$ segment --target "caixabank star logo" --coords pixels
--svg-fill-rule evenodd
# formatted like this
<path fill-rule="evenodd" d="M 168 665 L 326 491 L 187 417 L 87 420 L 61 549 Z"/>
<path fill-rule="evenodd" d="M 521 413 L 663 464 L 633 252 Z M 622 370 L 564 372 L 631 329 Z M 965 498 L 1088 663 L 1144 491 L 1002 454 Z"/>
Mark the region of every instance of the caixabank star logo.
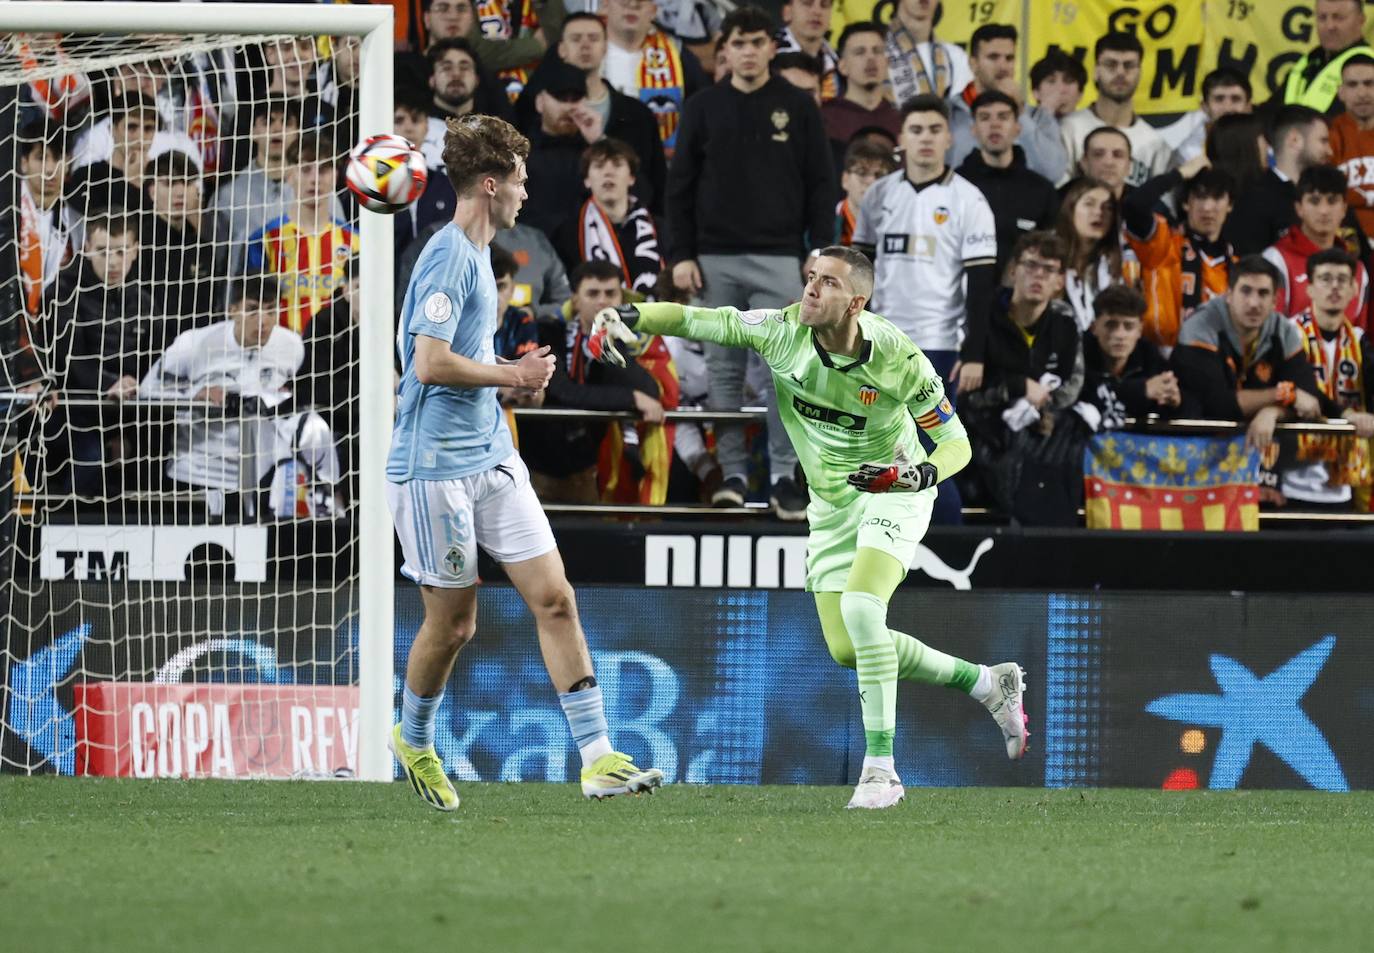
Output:
<path fill-rule="evenodd" d="M 1258 746 L 1266 748 L 1315 789 L 1346 792 L 1350 788 L 1343 770 L 1327 738 L 1301 706 L 1302 699 L 1320 675 L 1337 643 L 1335 635 L 1327 635 L 1261 678 L 1239 660 L 1219 653 L 1209 656 L 1210 669 L 1220 694 L 1182 693 L 1160 697 L 1145 706 L 1149 714 L 1188 725 L 1180 745 L 1189 754 L 1202 754 L 1207 736 L 1200 728 L 1220 729 L 1207 786 L 1213 789 L 1236 789 Z M 1182 788 L 1198 786 L 1195 771 L 1173 772 L 1164 787 Z"/>

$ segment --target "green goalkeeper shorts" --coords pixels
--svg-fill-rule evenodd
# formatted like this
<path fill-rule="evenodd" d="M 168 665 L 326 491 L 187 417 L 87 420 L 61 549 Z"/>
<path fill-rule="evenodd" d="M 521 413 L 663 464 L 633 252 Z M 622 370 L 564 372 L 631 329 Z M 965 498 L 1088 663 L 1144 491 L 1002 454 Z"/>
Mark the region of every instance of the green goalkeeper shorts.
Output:
<path fill-rule="evenodd" d="M 918 547 L 928 528 L 937 494 L 935 487 L 918 493 L 892 492 L 881 494 L 861 494 L 846 506 L 836 507 L 814 496 L 809 503 L 807 515 L 810 532 L 807 549 L 807 590 L 814 592 L 844 592 L 858 547 L 868 547 L 890 554 L 905 569 L 910 567 Z"/>

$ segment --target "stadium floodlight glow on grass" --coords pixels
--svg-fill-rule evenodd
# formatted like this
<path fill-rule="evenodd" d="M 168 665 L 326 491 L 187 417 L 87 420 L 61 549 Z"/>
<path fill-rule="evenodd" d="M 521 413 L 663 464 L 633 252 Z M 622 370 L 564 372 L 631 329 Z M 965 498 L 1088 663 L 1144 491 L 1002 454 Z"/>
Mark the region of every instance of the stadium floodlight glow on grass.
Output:
<path fill-rule="evenodd" d="M 385 215 L 349 211 L 353 221 L 331 233 L 335 253 L 356 229 L 359 320 L 352 336 L 358 394 L 330 391 L 340 402 L 356 395 L 350 469 L 334 482 L 337 517 L 277 520 L 250 519 L 207 517 L 211 493 L 183 481 L 172 494 L 115 475 L 162 469 L 147 435 L 206 413 L 184 397 L 110 404 L 102 389 L 59 393 L 56 439 L 44 440 L 28 398 L 0 402 L 5 412 L 3 516 L 18 520 L 0 587 L 6 634 L 0 645 L 0 770 L 77 772 L 116 762 L 129 775 L 328 776 L 390 781 L 394 771 L 385 743 L 393 715 L 393 533 L 382 487 L 392 418 L 393 222 Z M 0 108 L 51 130 L 70 120 L 65 107 L 90 96 L 93 80 L 127 92 L 152 75 L 181 91 L 220 88 L 219 97 L 156 97 L 159 135 L 203 145 L 207 122 L 222 143 L 251 149 L 250 131 L 232 121 L 250 115 L 272 62 L 234 53 L 267 42 L 278 60 L 332 79 L 342 115 L 333 115 L 325 161 L 342 159 L 357 137 L 392 131 L 393 10 L 387 5 L 165 4 L 138 2 L 1 3 Z M 224 320 L 230 267 L 244 251 L 243 238 L 214 233 L 214 274 L 170 276 L 178 308 L 202 285 L 216 289 L 209 321 Z M 95 489 L 68 486 L 47 464 L 51 444 L 69 455 L 82 435 L 96 435 Z M 91 98 L 93 109 L 72 140 L 97 162 L 111 155 L 113 123 L 107 94 Z M 279 549 L 291 537 L 335 539 L 352 557 L 324 579 L 312 574 L 314 559 Z M 228 554 L 235 581 L 225 585 L 185 580 L 186 557 L 208 551 Z M 311 262 L 305 303 L 289 304 L 293 321 L 321 306 L 344 273 Z M 72 337 L 62 335 L 33 344 L 42 371 L 51 379 L 70 369 Z M 264 452 L 265 425 L 238 423 L 244 453 Z M 135 456 L 116 465 L 101 444 L 114 425 Z M 239 488 L 256 490 L 254 457 L 238 455 Z M 167 118 L 193 100 L 202 111 L 195 126 Z M 130 355 L 146 367 L 165 352 L 164 342 Z M 39 102 L 21 112 L 15 99 L 22 89 Z M 20 144 L 11 139 L 8 167 L 17 168 Z M 190 155 L 200 168 L 217 150 Z M 80 237 L 83 222 L 72 217 L 64 222 Z M 28 470 L 23 478 L 14 467 L 16 452 Z M 221 208 L 228 219 L 251 208 Z M 245 410 L 245 422 L 271 413 Z M 16 240 L 0 253 L 19 256 Z M 0 384 L 10 395 L 23 380 Z"/>

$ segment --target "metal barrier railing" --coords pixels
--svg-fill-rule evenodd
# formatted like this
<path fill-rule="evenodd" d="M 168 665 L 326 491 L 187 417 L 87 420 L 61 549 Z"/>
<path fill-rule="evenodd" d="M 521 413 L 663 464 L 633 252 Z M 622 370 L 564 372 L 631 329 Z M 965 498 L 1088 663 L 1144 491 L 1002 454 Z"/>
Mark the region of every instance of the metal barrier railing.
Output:
<path fill-rule="evenodd" d="M 550 513 L 627 518 L 691 516 L 705 518 L 733 518 L 770 516 L 772 510 L 764 503 L 747 504 L 743 507 L 713 507 L 708 504 L 665 504 L 657 506 L 637 504 L 579 504 L 545 503 L 543 508 Z M 1123 431 L 1181 435 L 1234 435 L 1245 431 L 1247 425 L 1241 422 L 1198 419 L 1168 419 L 1152 416 L 1142 420 L 1127 418 Z M 1314 512 L 1261 511 L 1260 523 L 1291 524 L 1374 525 L 1374 514 Z M 747 407 L 737 411 L 678 410 L 665 412 L 665 420 L 676 422 L 746 421 L 764 423 L 767 417 L 766 408 Z M 517 408 L 514 412 L 518 419 L 577 419 L 640 420 L 635 412 L 594 411 L 565 408 Z M 1276 431 L 1307 434 L 1355 435 L 1354 425 L 1341 419 L 1322 422 L 1296 421 L 1278 423 Z M 964 507 L 962 516 L 975 521 L 997 519 L 997 513 L 983 507 Z"/>
<path fill-rule="evenodd" d="M 751 518 L 770 515 L 771 508 L 765 503 L 748 503 L 741 507 L 714 507 L 707 504 L 665 504 L 661 505 L 544 503 L 544 508 L 548 513 L 618 517 L 678 517 Z M 115 401 L 97 392 L 67 391 L 54 392 L 61 406 L 86 408 L 117 407 L 166 413 L 185 411 L 223 413 L 223 408 L 208 401 L 168 398 Z M 1126 419 L 1124 431 L 1185 435 L 1235 435 L 1247 427 L 1242 422 L 1199 419 L 1167 419 L 1152 416 L 1142 420 Z M 735 411 L 688 409 L 665 411 L 664 421 L 678 423 L 743 422 L 766 423 L 768 410 L 762 407 L 745 407 Z M 514 408 L 515 417 L 525 420 L 594 419 L 638 422 L 640 415 L 630 411 L 601 411 L 570 408 Z M 1374 524 L 1374 514 L 1265 511 L 1260 514 L 1261 522 L 1281 523 Z M 1354 435 L 1355 427 L 1346 421 L 1330 420 L 1323 422 L 1296 421 L 1279 423 L 1275 429 L 1282 432 Z M 134 494 L 142 498 L 178 502 L 197 502 L 202 494 L 194 490 L 158 490 Z M 0 403 L 31 403 L 41 398 L 34 394 L 0 391 Z M 32 502 L 70 502 L 71 496 L 38 492 L 24 495 Z M 964 516 L 975 520 L 993 518 L 996 514 L 982 507 L 965 507 Z M 272 415 L 254 413 L 234 418 L 238 421 L 263 419 Z M 240 435 L 251 441 L 255 428 L 243 427 Z M 242 459 L 248 459 L 256 448 L 244 445 Z"/>

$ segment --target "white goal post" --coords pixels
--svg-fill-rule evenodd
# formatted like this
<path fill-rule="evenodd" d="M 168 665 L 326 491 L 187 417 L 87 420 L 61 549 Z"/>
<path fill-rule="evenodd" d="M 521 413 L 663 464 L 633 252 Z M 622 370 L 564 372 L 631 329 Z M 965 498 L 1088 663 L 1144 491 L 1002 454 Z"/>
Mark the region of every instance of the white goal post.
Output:
<path fill-rule="evenodd" d="M 358 268 L 362 314 L 358 330 L 359 393 L 356 529 L 357 573 L 358 697 L 356 778 L 391 781 L 394 769 L 385 743 L 393 717 L 394 570 L 392 526 L 384 494 L 384 464 L 390 439 L 393 402 L 393 222 L 389 217 L 360 210 Z M 389 5 L 271 4 L 194 4 L 131 2 L 0 2 L 0 35 L 12 40 L 15 34 L 156 34 L 212 41 L 218 36 L 257 36 L 361 37 L 357 106 L 358 128 L 364 136 L 393 130 L 393 11 Z M 5 625 L 19 625 L 12 616 Z"/>

